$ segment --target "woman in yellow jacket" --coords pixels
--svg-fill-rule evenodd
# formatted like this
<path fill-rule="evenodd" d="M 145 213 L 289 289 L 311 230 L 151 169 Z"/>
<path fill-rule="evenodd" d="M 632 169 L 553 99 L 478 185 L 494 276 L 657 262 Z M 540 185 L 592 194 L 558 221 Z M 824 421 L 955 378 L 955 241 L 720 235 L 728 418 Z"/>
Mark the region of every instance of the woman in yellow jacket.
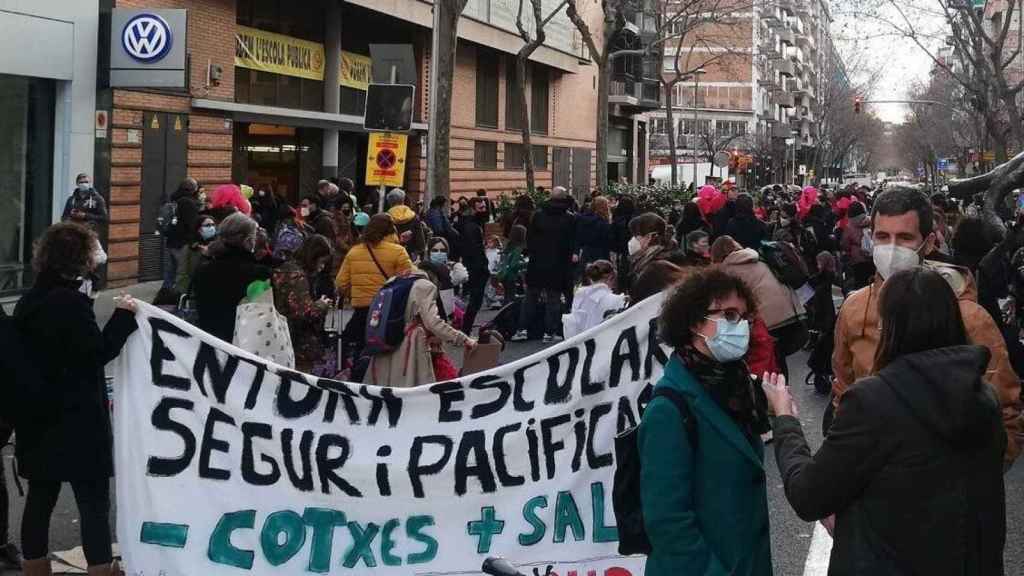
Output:
<path fill-rule="evenodd" d="M 389 278 L 412 270 L 412 262 L 406 250 L 399 242 L 395 225 L 390 215 L 384 213 L 373 216 L 367 225 L 360 242 L 350 249 L 343 262 L 336 279 L 339 295 L 350 298 L 353 309 L 352 317 L 342 334 L 347 356 L 357 357 L 365 345 L 365 329 L 368 310 L 375 296 Z"/>

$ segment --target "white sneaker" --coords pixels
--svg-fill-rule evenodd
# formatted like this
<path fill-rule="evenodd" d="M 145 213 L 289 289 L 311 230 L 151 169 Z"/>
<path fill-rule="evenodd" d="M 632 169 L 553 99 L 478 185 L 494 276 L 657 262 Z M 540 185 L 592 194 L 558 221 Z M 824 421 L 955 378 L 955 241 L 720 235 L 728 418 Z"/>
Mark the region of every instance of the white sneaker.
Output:
<path fill-rule="evenodd" d="M 551 341 L 555 342 L 559 342 L 565 339 L 561 336 L 556 334 L 552 334 L 554 335 L 551 335 Z"/>
<path fill-rule="evenodd" d="M 511 341 L 516 342 L 526 341 L 529 338 L 527 330 L 519 330 L 512 336 Z"/>
<path fill-rule="evenodd" d="M 543 337 L 542 341 L 545 343 L 549 343 L 553 341 L 554 338 L 555 337 L 549 334 L 545 334 Z"/>

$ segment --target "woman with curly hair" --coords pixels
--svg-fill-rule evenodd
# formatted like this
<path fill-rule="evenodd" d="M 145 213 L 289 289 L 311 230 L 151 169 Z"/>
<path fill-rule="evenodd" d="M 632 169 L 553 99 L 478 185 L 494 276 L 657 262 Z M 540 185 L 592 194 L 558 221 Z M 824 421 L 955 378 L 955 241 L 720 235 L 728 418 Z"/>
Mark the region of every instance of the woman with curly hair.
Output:
<path fill-rule="evenodd" d="M 109 516 L 110 500 L 110 478 L 113 474 L 112 432 L 103 366 L 118 355 L 129 335 L 136 329 L 134 301 L 128 296 L 118 299 L 117 311 L 103 330 L 98 327 L 85 280 L 96 268 L 95 254 L 99 244 L 95 232 L 78 224 L 64 223 L 50 227 L 35 247 L 33 264 L 37 279 L 29 292 L 20 299 L 13 315 L 30 355 L 27 360 L 36 366 L 46 387 L 45 403 L 24 408 L 34 414 L 17 428 L 17 457 L 20 475 L 30 483 L 21 525 L 25 575 L 49 575 L 48 542 L 50 518 L 64 482 L 71 483 L 81 520 L 81 536 L 90 576 L 111 574 L 112 550 Z"/>
<path fill-rule="evenodd" d="M 685 574 L 763 576 L 772 574 L 764 453 L 761 435 L 770 429 L 764 392 L 756 385 L 743 358 L 749 348 L 751 319 L 756 312 L 755 296 L 741 279 L 712 267 L 692 274 L 667 297 L 659 320 L 661 339 L 675 350 L 642 417 L 639 434 L 641 466 L 641 499 L 645 529 L 651 545 L 644 574 L 652 576 Z"/>

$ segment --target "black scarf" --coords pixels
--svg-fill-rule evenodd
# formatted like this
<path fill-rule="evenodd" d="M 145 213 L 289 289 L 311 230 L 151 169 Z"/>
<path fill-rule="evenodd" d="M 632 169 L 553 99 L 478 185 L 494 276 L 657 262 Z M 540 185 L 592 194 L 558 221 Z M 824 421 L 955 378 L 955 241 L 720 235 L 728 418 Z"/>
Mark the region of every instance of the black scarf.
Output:
<path fill-rule="evenodd" d="M 688 347 L 680 352 L 680 358 L 687 369 L 704 388 L 725 413 L 732 418 L 750 441 L 771 429 L 767 408 L 767 400 L 760 383 L 750 376 L 749 369 L 744 361 L 740 360 L 727 363 L 720 363 L 706 356 L 692 347 Z"/>

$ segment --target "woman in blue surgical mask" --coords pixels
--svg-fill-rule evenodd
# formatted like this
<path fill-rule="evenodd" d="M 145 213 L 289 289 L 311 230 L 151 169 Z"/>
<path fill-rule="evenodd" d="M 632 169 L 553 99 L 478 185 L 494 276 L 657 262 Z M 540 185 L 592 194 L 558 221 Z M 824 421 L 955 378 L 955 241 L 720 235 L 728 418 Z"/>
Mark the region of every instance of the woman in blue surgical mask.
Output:
<path fill-rule="evenodd" d="M 765 395 L 758 381 L 751 376 L 744 358 L 750 343 L 750 323 L 756 311 L 755 296 L 742 280 L 720 269 L 712 268 L 696 272 L 666 296 L 659 321 L 661 340 L 675 349 L 642 417 L 638 437 L 641 466 L 640 495 L 643 523 L 650 545 L 645 574 L 651 576 L 687 574 L 765 576 L 772 574 L 764 453 L 761 435 L 770 430 Z"/>

